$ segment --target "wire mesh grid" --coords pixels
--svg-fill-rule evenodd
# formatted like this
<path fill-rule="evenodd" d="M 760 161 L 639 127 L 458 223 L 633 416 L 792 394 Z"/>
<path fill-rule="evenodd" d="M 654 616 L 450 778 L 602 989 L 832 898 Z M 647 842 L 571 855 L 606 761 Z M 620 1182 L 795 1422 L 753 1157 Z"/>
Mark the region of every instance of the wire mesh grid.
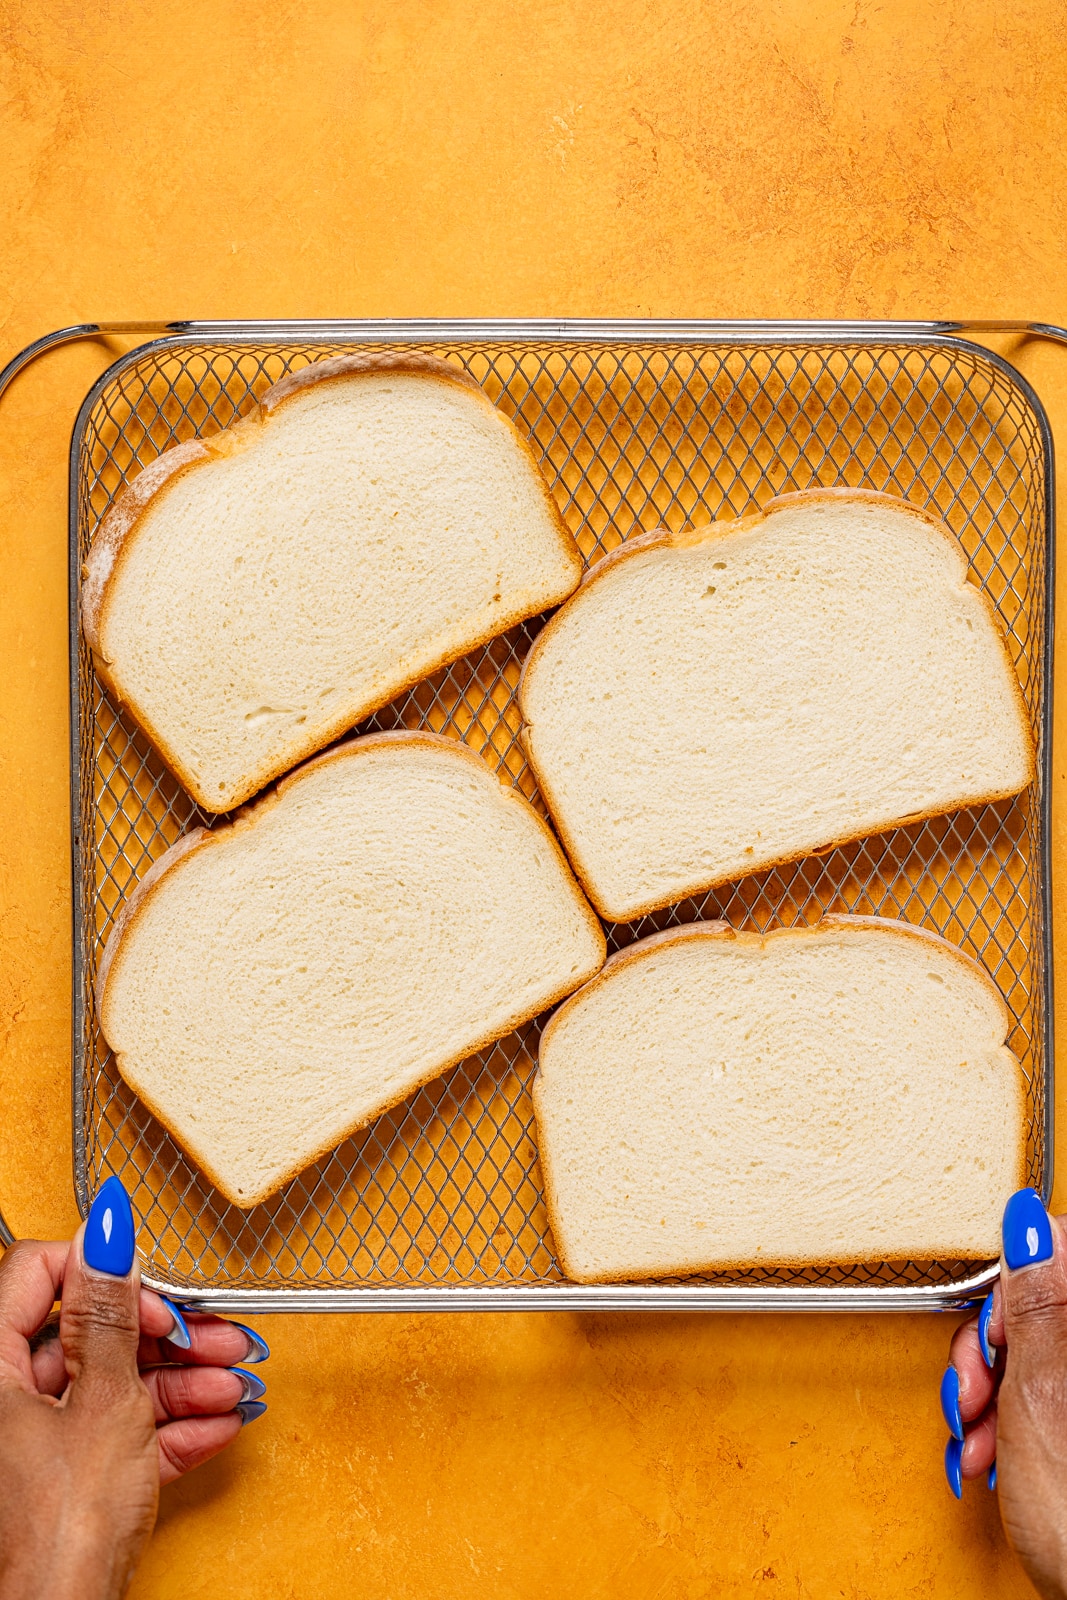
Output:
<path fill-rule="evenodd" d="M 844 485 L 882 489 L 934 510 L 951 526 L 1003 623 L 1038 738 L 1045 738 L 1046 443 L 1038 410 L 1004 363 L 958 342 L 627 345 L 583 342 L 414 343 L 468 370 L 527 436 L 587 563 L 642 529 L 743 513 L 788 490 Z M 80 639 L 75 645 L 80 814 L 77 818 L 76 971 L 81 1022 L 75 1055 L 75 1181 L 82 1210 L 106 1175 L 117 1172 L 131 1193 L 150 1275 L 183 1291 L 410 1288 L 413 1305 L 426 1286 L 557 1285 L 562 1281 L 547 1225 L 529 1092 L 542 1018 L 426 1086 L 248 1213 L 227 1204 L 121 1081 L 95 1018 L 94 983 L 98 958 L 120 905 L 150 864 L 187 829 L 219 820 L 201 814 L 130 720 L 107 699 Z M 980 960 L 1004 994 L 1014 1020 L 1009 1041 L 1028 1079 L 1030 1181 L 1041 1187 L 1046 1159 L 1041 801 L 1036 787 L 1018 798 L 918 823 L 765 872 L 608 932 L 609 951 L 671 924 L 707 918 L 757 930 L 814 921 L 827 910 L 901 918 L 941 933 Z M 170 340 L 123 359 L 101 386 L 76 435 L 71 526 L 80 559 L 116 493 L 167 446 L 229 426 L 282 374 L 359 342 L 253 344 Z M 463 740 L 544 811 L 521 748 L 515 692 L 523 660 L 544 619 L 527 622 L 417 685 L 358 729 L 427 728 Z M 941 1292 L 972 1277 L 982 1262 L 919 1261 L 721 1273 L 687 1283 L 836 1288 L 919 1287 Z"/>

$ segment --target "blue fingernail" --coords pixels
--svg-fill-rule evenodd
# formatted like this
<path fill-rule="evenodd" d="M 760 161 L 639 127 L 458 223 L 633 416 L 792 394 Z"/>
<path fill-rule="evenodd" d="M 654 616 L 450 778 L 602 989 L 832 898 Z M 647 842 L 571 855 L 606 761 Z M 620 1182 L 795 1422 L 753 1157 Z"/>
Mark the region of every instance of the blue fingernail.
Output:
<path fill-rule="evenodd" d="M 989 1470 L 987 1477 L 987 1483 L 989 1491 L 995 1491 L 997 1484 L 997 1465 L 995 1459 Z"/>
<path fill-rule="evenodd" d="M 963 1445 L 962 1441 L 956 1438 L 950 1438 L 946 1446 L 944 1459 L 945 1471 L 949 1486 L 957 1500 L 962 1499 L 962 1477 L 961 1462 Z"/>
<path fill-rule="evenodd" d="M 266 1404 L 258 1400 L 251 1400 L 237 1405 L 234 1409 L 241 1419 L 242 1427 L 256 1420 L 266 1412 L 267 1408 Z"/>
<path fill-rule="evenodd" d="M 978 1319 L 978 1332 L 982 1353 L 986 1363 L 991 1370 L 994 1366 L 996 1357 L 995 1350 L 989 1343 L 989 1329 L 993 1307 L 994 1296 L 992 1290 L 984 1302 Z"/>
<path fill-rule="evenodd" d="M 239 1367 L 233 1367 L 229 1369 L 242 1380 L 243 1390 L 240 1404 L 258 1400 L 266 1393 L 266 1384 L 256 1375 L 245 1371 Z"/>
<path fill-rule="evenodd" d="M 1053 1242 L 1049 1218 L 1040 1197 L 1033 1188 L 1024 1188 L 1012 1195 L 1005 1206 L 1002 1228 L 1004 1254 L 1008 1267 L 1013 1270 L 1047 1261 L 1053 1256 Z"/>
<path fill-rule="evenodd" d="M 161 1296 L 163 1303 L 172 1314 L 174 1321 L 174 1327 L 170 1333 L 163 1336 L 165 1340 L 182 1349 L 189 1349 L 191 1343 L 189 1331 L 184 1318 L 175 1304 L 165 1296 Z"/>
<path fill-rule="evenodd" d="M 249 1353 L 244 1359 L 247 1365 L 257 1364 L 267 1359 L 270 1355 L 270 1350 L 268 1345 L 254 1330 L 247 1326 L 233 1321 L 232 1326 L 237 1328 L 248 1337 L 251 1347 Z"/>
<path fill-rule="evenodd" d="M 90 1268 L 117 1277 L 127 1276 L 132 1268 L 135 1252 L 135 1226 L 130 1200 L 119 1178 L 112 1175 L 102 1186 L 93 1202 L 87 1219 L 83 1242 L 83 1258 Z"/>
<path fill-rule="evenodd" d="M 950 1365 L 944 1373 L 940 1388 L 940 1399 L 943 1415 L 950 1430 L 955 1439 L 962 1442 L 964 1435 L 960 1406 L 960 1388 L 958 1372 Z"/>

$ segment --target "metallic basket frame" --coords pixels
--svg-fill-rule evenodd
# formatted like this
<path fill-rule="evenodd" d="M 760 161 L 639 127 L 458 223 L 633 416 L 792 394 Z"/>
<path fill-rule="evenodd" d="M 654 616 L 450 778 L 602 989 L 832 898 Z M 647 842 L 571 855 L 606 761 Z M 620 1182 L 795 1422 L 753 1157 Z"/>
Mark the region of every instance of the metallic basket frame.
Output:
<path fill-rule="evenodd" d="M 684 345 L 781 346 L 918 345 L 970 353 L 999 370 L 1027 400 L 1040 433 L 1044 464 L 1043 640 L 1039 668 L 1040 739 L 1036 805 L 1036 901 L 1031 910 L 1038 948 L 1029 950 L 1041 968 L 1040 1071 L 1043 1109 L 1040 1185 L 1046 1201 L 1051 1193 L 1053 1149 L 1053 1094 L 1050 866 L 1051 716 L 1053 629 L 1054 464 L 1051 430 L 1040 400 L 1018 370 L 985 346 L 961 339 L 962 323 L 506 322 L 354 322 L 87 324 L 50 335 L 24 350 L 0 375 L 0 391 L 45 348 L 106 332 L 157 335 L 119 358 L 94 384 L 82 405 L 72 438 L 70 473 L 70 549 L 72 861 L 74 896 L 74 1065 L 72 1085 L 75 1137 L 75 1190 L 82 1214 L 87 1208 L 86 1132 L 82 1117 L 86 1052 L 86 953 L 92 934 L 84 914 L 93 841 L 83 837 L 85 718 L 94 719 L 79 687 L 78 585 L 83 453 L 87 423 L 101 394 L 123 370 L 156 351 L 191 345 L 344 345 L 524 344 L 541 347 Z M 997 1272 L 991 1264 L 947 1282 L 928 1284 L 709 1283 L 704 1281 L 590 1286 L 551 1281 L 507 1284 L 424 1284 L 336 1287 L 193 1288 L 146 1276 L 146 1281 L 201 1309 L 233 1312 L 596 1309 L 870 1310 L 947 1309 L 973 1303 Z M 1041 324 L 970 324 L 973 331 L 1023 331 L 1067 344 L 1067 332 Z"/>

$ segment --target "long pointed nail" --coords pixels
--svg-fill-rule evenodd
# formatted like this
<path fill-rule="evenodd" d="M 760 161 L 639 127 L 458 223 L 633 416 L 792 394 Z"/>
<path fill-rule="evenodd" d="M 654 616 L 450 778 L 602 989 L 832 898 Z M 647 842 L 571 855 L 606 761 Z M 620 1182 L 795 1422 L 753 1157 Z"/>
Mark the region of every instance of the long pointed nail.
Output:
<path fill-rule="evenodd" d="M 270 1354 L 269 1346 L 254 1330 L 247 1326 L 233 1321 L 231 1325 L 239 1329 L 248 1337 L 250 1344 L 249 1352 L 244 1359 L 245 1363 L 249 1365 L 257 1364 L 269 1358 Z"/>
<path fill-rule="evenodd" d="M 1024 1188 L 1012 1195 L 1006 1204 L 1002 1225 L 1004 1256 L 1009 1269 L 1016 1270 L 1045 1262 L 1053 1256 L 1054 1251 L 1051 1227 L 1047 1213 L 1038 1193 L 1032 1188 Z"/>
<path fill-rule="evenodd" d="M 960 1406 L 960 1388 L 958 1372 L 950 1365 L 944 1373 L 940 1388 L 940 1402 L 944 1418 L 954 1438 L 962 1443 L 964 1435 Z"/>
<path fill-rule="evenodd" d="M 95 1197 L 87 1218 L 82 1250 L 85 1262 L 91 1269 L 117 1277 L 127 1276 L 132 1268 L 135 1252 L 135 1226 L 130 1200 L 119 1178 L 113 1175 L 107 1179 Z"/>
<path fill-rule="evenodd" d="M 995 1459 L 988 1472 L 987 1479 L 987 1486 L 990 1491 L 995 1491 L 997 1486 L 997 1464 Z"/>
<path fill-rule="evenodd" d="M 233 1367 L 229 1369 L 242 1380 L 243 1390 L 239 1404 L 260 1399 L 266 1393 L 266 1384 L 256 1375 L 245 1371 L 239 1367 Z"/>
<path fill-rule="evenodd" d="M 173 1327 L 170 1333 L 163 1336 L 166 1341 L 181 1349 L 189 1349 L 191 1344 L 190 1334 L 185 1320 L 177 1306 L 165 1296 L 161 1296 L 163 1303 L 171 1313 L 173 1318 Z"/>
<path fill-rule="evenodd" d="M 957 1500 L 962 1499 L 962 1477 L 961 1462 L 963 1445 L 961 1440 L 953 1437 L 949 1439 L 945 1450 L 944 1463 L 946 1476 L 951 1490 Z"/>
<path fill-rule="evenodd" d="M 242 1427 L 256 1420 L 266 1412 L 267 1408 L 266 1404 L 257 1400 L 239 1403 L 234 1409 L 241 1419 Z"/>
<path fill-rule="evenodd" d="M 996 1357 L 995 1348 L 991 1346 L 989 1338 L 989 1330 L 993 1308 L 994 1295 L 992 1290 L 986 1298 L 981 1309 L 978 1322 L 978 1331 L 981 1349 L 986 1363 L 990 1369 L 994 1368 Z"/>

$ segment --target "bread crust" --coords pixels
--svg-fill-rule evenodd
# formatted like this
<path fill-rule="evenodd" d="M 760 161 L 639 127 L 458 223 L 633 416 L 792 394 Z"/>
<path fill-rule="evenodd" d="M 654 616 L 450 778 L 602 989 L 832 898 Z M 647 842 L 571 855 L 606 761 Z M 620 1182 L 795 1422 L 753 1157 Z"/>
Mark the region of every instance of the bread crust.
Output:
<path fill-rule="evenodd" d="M 83 633 L 102 676 L 106 674 L 108 665 L 101 652 L 100 632 L 108 592 L 115 571 L 134 529 L 150 505 L 169 483 L 197 464 L 211 459 L 211 452 L 195 438 L 164 452 L 151 463 L 116 498 L 100 525 L 81 569 L 80 613 Z"/>
<path fill-rule="evenodd" d="M 765 933 L 738 931 L 725 922 L 692 923 L 652 934 L 613 954 L 594 978 L 570 995 L 553 1014 L 542 1031 L 538 1064 L 531 1091 L 535 1117 L 540 1129 L 541 1107 L 541 1055 L 561 1019 L 597 987 L 610 982 L 622 969 L 641 962 L 666 946 L 693 941 L 737 942 L 761 949 L 782 938 L 794 941 L 837 932 L 884 930 L 886 934 L 934 945 L 980 979 L 997 1004 L 1003 1026 L 1002 1048 L 1007 1048 L 1006 1041 L 1013 1020 L 1002 994 L 984 967 L 956 945 L 929 930 L 905 922 L 877 917 L 830 913 L 812 925 L 774 929 Z M 758 1261 L 746 1259 L 708 1261 L 679 1270 L 676 1263 L 666 1262 L 641 1273 L 582 1275 L 568 1258 L 559 1223 L 560 1211 L 552 1161 L 540 1137 L 538 1144 L 544 1187 L 546 1209 L 558 1260 L 566 1278 L 588 1284 L 654 1279 L 658 1277 L 688 1277 L 756 1267 L 808 1267 L 856 1264 L 856 1257 L 779 1256 Z M 1022 1187 L 1026 1180 L 1026 1131 L 1021 1118 L 1016 1187 Z M 1025 1106 L 1025 1089 L 1018 1060 L 1015 1056 L 1022 1100 Z M 883 1259 L 912 1259 L 911 1252 L 903 1249 L 898 1258 L 888 1255 Z"/>
<path fill-rule="evenodd" d="M 261 413 L 268 417 L 295 395 L 316 384 L 355 376 L 400 373 L 426 376 L 468 389 L 483 401 L 487 409 L 499 416 L 504 416 L 491 403 L 481 386 L 467 371 L 426 352 L 411 350 L 370 350 L 347 353 L 318 360 L 285 375 L 266 390 L 259 404 Z"/>
<path fill-rule="evenodd" d="M 224 810 L 233 810 L 277 777 L 330 743 L 367 716 L 451 662 L 480 647 L 532 615 L 566 598 L 579 584 L 583 569 L 581 556 L 545 480 L 528 440 L 468 373 L 432 355 L 414 351 L 373 351 L 348 354 L 312 363 L 274 383 L 248 415 L 217 435 L 185 442 L 159 455 L 117 498 L 98 528 L 82 568 L 80 622 L 99 677 L 115 700 L 130 711 L 168 767 L 203 810 L 220 815 L 217 796 L 208 794 L 150 719 L 129 700 L 101 642 L 117 578 L 147 514 L 182 475 L 249 446 L 280 409 L 316 385 L 395 373 L 453 385 L 471 394 L 515 439 L 542 497 L 573 580 L 535 613 L 517 606 L 503 612 L 455 652 L 445 652 L 428 667 L 416 671 L 384 692 L 351 702 L 326 725 L 291 745 L 284 767 L 263 761 L 227 799 Z"/>
<path fill-rule="evenodd" d="M 496 782 L 502 803 L 519 806 L 534 822 L 557 861 L 577 907 L 600 950 L 599 969 L 607 952 L 603 928 L 575 880 L 570 864 L 547 823 L 518 791 L 503 783 L 478 754 L 456 740 L 430 732 L 401 730 L 371 734 L 350 740 L 307 761 L 238 813 L 234 819 L 211 831 L 198 827 L 177 841 L 147 871 L 125 903 L 111 931 L 96 978 L 95 991 L 102 1032 L 108 1037 L 108 979 L 121 968 L 122 946 L 163 880 L 189 856 L 222 843 L 235 832 L 252 828 L 311 773 L 338 761 L 355 759 L 383 748 L 430 749 L 477 769 L 482 776 Z M 534 1011 L 517 1010 L 506 1023 L 485 1033 L 461 1054 L 438 1066 L 385 1102 L 372 1115 L 358 1118 L 339 1135 L 293 1166 L 280 1180 L 254 1195 L 237 1196 L 228 1186 L 225 1179 L 201 1154 L 188 1151 L 199 1167 L 230 1203 L 247 1210 L 274 1195 L 301 1172 L 356 1133 L 462 1061 L 500 1039 L 562 999 L 572 990 L 565 984 Z M 186 1150 L 190 1148 L 158 1103 L 126 1074 L 120 1053 L 114 1052 L 120 1074 L 153 1115 Z"/>
<path fill-rule="evenodd" d="M 899 497 L 865 489 L 810 489 L 776 497 L 760 510 L 741 519 L 714 522 L 675 534 L 664 527 L 639 534 L 618 546 L 587 571 L 578 589 L 549 620 L 532 644 L 520 673 L 517 694 L 522 725 L 518 737 L 578 880 L 597 911 L 607 921 L 628 923 L 673 904 L 756 873 L 760 873 L 855 842 L 891 828 L 910 826 L 962 808 L 958 803 L 920 811 L 873 830 L 844 832 L 813 848 L 762 859 L 747 871 L 695 879 L 665 896 L 653 897 L 635 907 L 612 907 L 580 865 L 575 840 L 562 815 L 553 787 L 538 764 L 526 716 L 524 697 L 528 677 L 534 672 L 546 645 L 572 606 L 579 604 L 586 590 L 623 563 L 657 549 L 691 549 L 749 534 L 764 523 L 774 510 L 791 509 L 799 505 L 879 504 L 906 511 L 937 534 L 951 550 L 962 579 L 984 605 L 1000 646 L 1028 750 L 1028 775 L 1024 785 L 991 791 L 965 801 L 967 807 L 997 802 L 1024 791 L 1037 775 L 1037 753 L 1028 709 L 995 607 L 985 592 L 969 582 L 966 557 L 952 532 L 939 518 Z"/>

